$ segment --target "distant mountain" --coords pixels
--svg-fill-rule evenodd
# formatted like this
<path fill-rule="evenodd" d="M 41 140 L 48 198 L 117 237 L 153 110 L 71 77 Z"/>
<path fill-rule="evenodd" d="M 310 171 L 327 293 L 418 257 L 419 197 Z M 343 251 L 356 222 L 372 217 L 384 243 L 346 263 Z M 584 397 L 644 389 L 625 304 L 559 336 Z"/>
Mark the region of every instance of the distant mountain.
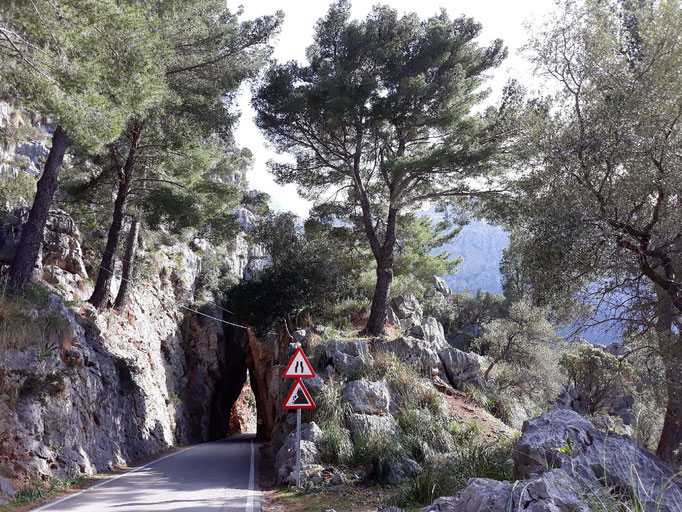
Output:
<path fill-rule="evenodd" d="M 442 277 L 454 292 L 468 290 L 474 292 L 481 290 L 498 293 L 502 293 L 501 280 L 499 265 L 503 254 L 503 250 L 509 243 L 508 234 L 500 227 L 491 225 L 483 221 L 473 221 L 465 226 L 453 242 L 440 248 L 448 250 L 454 257 L 463 257 L 456 273 Z"/>

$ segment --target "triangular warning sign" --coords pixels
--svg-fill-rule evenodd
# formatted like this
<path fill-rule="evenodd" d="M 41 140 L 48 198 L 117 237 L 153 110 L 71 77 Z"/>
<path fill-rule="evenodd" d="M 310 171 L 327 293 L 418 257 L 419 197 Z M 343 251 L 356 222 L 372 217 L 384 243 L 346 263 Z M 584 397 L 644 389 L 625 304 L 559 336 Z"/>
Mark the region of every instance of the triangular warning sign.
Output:
<path fill-rule="evenodd" d="M 282 407 L 284 409 L 313 409 L 316 407 L 309 393 L 305 387 L 301 379 L 297 379 L 290 391 Z"/>
<path fill-rule="evenodd" d="M 283 377 L 286 378 L 300 378 L 315 377 L 315 373 L 312 367 L 301 348 L 299 346 L 296 350 L 293 356 L 284 372 Z"/>

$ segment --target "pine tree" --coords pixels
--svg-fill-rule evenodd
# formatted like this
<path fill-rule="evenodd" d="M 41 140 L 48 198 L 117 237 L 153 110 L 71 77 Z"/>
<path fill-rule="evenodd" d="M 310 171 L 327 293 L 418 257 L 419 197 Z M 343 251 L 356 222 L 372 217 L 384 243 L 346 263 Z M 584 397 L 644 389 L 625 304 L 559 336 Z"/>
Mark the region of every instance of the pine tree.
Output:
<path fill-rule="evenodd" d="M 376 263 L 376 284 L 366 333 L 376 335 L 384 330 L 386 305 L 394 271 L 396 232 L 401 216 L 423 206 L 426 202 L 472 195 L 489 188 L 492 164 L 504 137 L 504 112 L 491 109 L 478 116 L 470 112 L 485 96 L 480 91 L 486 72 L 499 64 L 507 53 L 499 39 L 483 49 L 475 41 L 482 27 L 468 17 L 451 20 L 445 12 L 423 21 L 411 14 L 399 18 L 395 10 L 377 5 L 365 21 L 351 21 L 349 1 L 341 0 L 332 5 L 326 16 L 317 23 L 313 44 L 308 49 L 308 64 L 289 63 L 272 66 L 253 100 L 259 126 L 278 150 L 294 154 L 296 163 L 272 165 L 279 182 L 298 184 L 304 196 L 317 199 L 330 189 L 342 190 L 361 211 L 364 232 Z M 471 187 L 471 179 L 478 178 L 478 187 Z"/>

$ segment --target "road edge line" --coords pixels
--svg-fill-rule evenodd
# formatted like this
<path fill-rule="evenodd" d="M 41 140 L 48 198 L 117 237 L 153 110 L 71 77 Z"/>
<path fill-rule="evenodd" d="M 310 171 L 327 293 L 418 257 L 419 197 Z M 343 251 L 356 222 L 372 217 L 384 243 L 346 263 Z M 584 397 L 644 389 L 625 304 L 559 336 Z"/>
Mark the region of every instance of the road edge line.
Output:
<path fill-rule="evenodd" d="M 100 482 L 87 488 L 63 497 L 59 499 L 45 504 L 32 510 L 32 512 L 37 512 L 48 509 L 54 506 L 81 495 L 87 492 L 98 488 L 150 466 L 156 463 L 171 457 L 207 443 L 203 443 L 179 450 L 138 467 L 133 468 L 118 475 L 107 478 Z"/>
<path fill-rule="evenodd" d="M 250 442 L 250 464 L 249 481 L 247 495 L 246 512 L 254 512 L 254 495 L 255 491 L 254 487 L 255 483 L 254 442 L 252 439 Z M 260 511 L 260 506 L 258 508 Z"/>

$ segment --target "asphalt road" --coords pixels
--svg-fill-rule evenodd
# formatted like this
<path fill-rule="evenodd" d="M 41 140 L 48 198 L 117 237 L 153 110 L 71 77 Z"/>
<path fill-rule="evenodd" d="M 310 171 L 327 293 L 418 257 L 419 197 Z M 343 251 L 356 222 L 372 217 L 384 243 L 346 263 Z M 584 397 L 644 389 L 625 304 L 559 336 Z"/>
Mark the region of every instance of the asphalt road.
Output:
<path fill-rule="evenodd" d="M 192 446 L 169 454 L 153 461 L 102 481 L 93 486 L 41 506 L 33 510 L 66 511 L 109 511 L 128 512 L 167 511 L 223 511 L 258 512 L 260 508 L 260 493 L 258 489 L 258 447 L 252 435 L 240 435 L 216 442 Z"/>

